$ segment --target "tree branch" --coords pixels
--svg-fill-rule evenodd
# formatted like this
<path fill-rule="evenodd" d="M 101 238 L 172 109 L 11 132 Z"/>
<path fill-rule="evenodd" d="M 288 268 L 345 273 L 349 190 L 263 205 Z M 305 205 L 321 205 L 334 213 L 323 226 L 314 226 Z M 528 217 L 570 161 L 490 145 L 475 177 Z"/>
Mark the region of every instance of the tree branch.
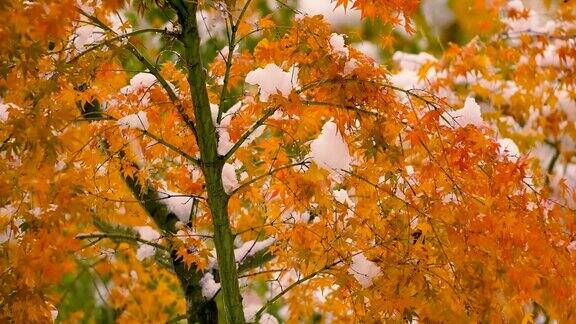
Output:
<path fill-rule="evenodd" d="M 291 168 L 297 166 L 307 166 L 305 165 L 312 163 L 309 161 L 304 160 L 306 161 L 302 161 L 286 165 L 279 167 L 259 176 L 257 176 L 246 182 L 240 185 L 231 192 L 230 197 L 242 189 L 262 179 L 272 175 L 280 171 Z"/>
<path fill-rule="evenodd" d="M 87 54 L 101 47 L 112 44 L 116 41 L 136 35 L 144 33 L 152 32 L 165 34 L 167 30 L 152 28 L 147 28 L 128 33 L 122 34 L 110 39 L 101 42 L 92 46 L 71 59 L 66 64 L 70 64 L 75 62 L 82 57 Z"/>
<path fill-rule="evenodd" d="M 200 167 L 200 161 L 186 153 L 177 147 L 167 142 L 158 136 L 151 133 L 146 130 L 143 130 L 139 129 L 143 134 L 151 138 L 160 143 L 166 147 L 179 154 L 185 158 L 192 163 L 195 167 Z"/>
<path fill-rule="evenodd" d="M 268 248 L 266 248 L 250 256 L 244 258 L 238 265 L 238 274 L 240 274 L 255 268 L 262 266 L 269 261 L 276 257 L 270 252 Z"/>
<path fill-rule="evenodd" d="M 224 161 L 227 161 L 243 144 L 258 128 L 264 124 L 266 120 L 274 114 L 280 107 L 273 107 L 266 111 L 262 117 L 256 121 L 255 125 L 252 125 L 250 129 L 243 134 L 240 138 L 225 155 L 223 158 Z"/>
<path fill-rule="evenodd" d="M 139 237 L 122 234 L 112 233 L 91 233 L 89 234 L 80 234 L 76 235 L 76 239 L 82 240 L 95 238 L 98 239 L 108 238 L 114 240 L 123 240 L 134 241 L 160 249 L 166 251 L 170 251 L 165 246 L 143 239 Z"/>
<path fill-rule="evenodd" d="M 231 69 L 233 62 L 234 54 L 234 49 L 236 45 L 236 38 L 238 27 L 242 20 L 244 15 L 248 8 L 252 0 L 247 0 L 242 9 L 236 22 L 233 21 L 231 14 L 228 15 L 231 27 L 231 32 L 230 36 L 228 40 L 228 54 L 225 63 L 226 63 L 224 76 L 219 105 L 217 119 L 217 123 L 221 122 L 223 111 L 223 106 L 225 102 L 228 90 L 228 85 L 230 74 Z"/>
<path fill-rule="evenodd" d="M 367 110 L 351 105 L 349 105 L 334 103 L 315 101 L 302 101 L 303 104 L 313 106 L 313 105 L 324 106 L 332 106 L 359 113 L 367 114 L 375 116 L 380 116 L 379 112 Z"/>
<path fill-rule="evenodd" d="M 315 271 L 304 277 L 296 281 L 290 285 L 275 296 L 267 301 L 256 313 L 254 318 L 257 323 L 263 312 L 270 306 L 288 292 L 302 283 L 311 279 L 323 272 L 330 269 L 330 268 L 343 262 L 343 260 L 339 260 L 337 261 L 325 266 L 319 270 Z"/>

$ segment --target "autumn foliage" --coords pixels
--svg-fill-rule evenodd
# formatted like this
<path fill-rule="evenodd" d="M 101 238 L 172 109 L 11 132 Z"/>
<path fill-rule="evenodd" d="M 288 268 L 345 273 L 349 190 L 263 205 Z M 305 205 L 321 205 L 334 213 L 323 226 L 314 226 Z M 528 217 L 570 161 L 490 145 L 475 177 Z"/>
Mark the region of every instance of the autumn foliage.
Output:
<path fill-rule="evenodd" d="M 326 17 L 301 12 L 311 0 L 289 1 L 86 0 L 40 1 L 5 0 L 0 6 L 0 322 L 27 323 L 65 322 L 188 323 L 413 322 L 533 322 L 536 318 L 570 323 L 576 320 L 576 224 L 574 210 L 576 179 L 576 13 L 573 1 L 543 1 L 539 11 L 519 1 L 463 1 L 453 4 L 454 22 L 462 39 L 449 39 L 425 24 L 424 0 L 334 0 L 329 7 L 359 18 L 354 26 L 330 25 Z M 381 46 L 375 57 L 350 42 L 367 38 Z"/>

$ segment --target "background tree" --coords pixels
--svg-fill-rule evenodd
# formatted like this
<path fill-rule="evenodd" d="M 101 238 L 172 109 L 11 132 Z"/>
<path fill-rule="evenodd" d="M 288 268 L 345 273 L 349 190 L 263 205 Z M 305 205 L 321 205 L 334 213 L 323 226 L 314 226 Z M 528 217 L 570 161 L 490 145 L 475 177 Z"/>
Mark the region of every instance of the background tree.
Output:
<path fill-rule="evenodd" d="M 129 3 L 119 0 L 26 2 L 10 0 L 0 3 L 0 58 L 0 155 L 0 226 L 1 320 L 17 322 L 80 321 L 227 323 L 297 321 L 531 321 L 535 315 L 567 322 L 574 318 L 574 244 L 573 183 L 559 179 L 573 174 L 574 98 L 574 4 L 548 2 L 536 11 L 518 1 L 485 3 L 476 1 L 444 2 L 340 0 L 333 2 L 139 0 Z M 453 8 L 438 23 L 426 8 Z M 397 49 L 420 51 L 424 47 L 433 53 L 408 54 Z M 329 16 L 310 15 L 325 10 Z"/>

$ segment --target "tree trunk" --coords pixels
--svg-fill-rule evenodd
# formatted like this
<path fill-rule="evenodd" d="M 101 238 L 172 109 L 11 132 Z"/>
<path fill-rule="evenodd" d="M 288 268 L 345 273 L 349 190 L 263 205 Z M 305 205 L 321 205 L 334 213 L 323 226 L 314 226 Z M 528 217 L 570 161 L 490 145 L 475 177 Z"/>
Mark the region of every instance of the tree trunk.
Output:
<path fill-rule="evenodd" d="M 184 46 L 184 58 L 188 71 L 188 78 L 194 110 L 196 131 L 196 137 L 200 152 L 202 169 L 205 179 L 209 207 L 211 212 L 214 229 L 214 239 L 220 276 L 222 298 L 224 302 L 224 313 L 229 323 L 234 324 L 241 324 L 245 323 L 241 296 L 239 287 L 236 264 L 234 255 L 233 236 L 230 228 L 227 208 L 229 196 L 225 193 L 222 182 L 222 169 L 225 161 L 217 153 L 217 135 L 212 119 L 210 105 L 206 85 L 206 72 L 202 64 L 200 49 L 200 41 L 196 19 L 197 2 L 190 2 L 183 10 L 178 11 L 179 20 L 183 28 L 181 40 Z"/>
<path fill-rule="evenodd" d="M 205 167 L 205 174 L 207 186 L 208 198 L 208 203 L 211 210 L 213 226 L 214 226 L 214 241 L 216 249 L 219 268 L 219 273 L 223 298 L 225 307 L 224 311 L 229 323 L 245 323 L 241 295 L 239 289 L 237 270 L 234 253 L 233 236 L 229 224 L 228 212 L 227 208 L 228 204 L 228 195 L 224 192 L 221 175 L 222 169 L 222 163 L 218 163 L 215 167 Z"/>

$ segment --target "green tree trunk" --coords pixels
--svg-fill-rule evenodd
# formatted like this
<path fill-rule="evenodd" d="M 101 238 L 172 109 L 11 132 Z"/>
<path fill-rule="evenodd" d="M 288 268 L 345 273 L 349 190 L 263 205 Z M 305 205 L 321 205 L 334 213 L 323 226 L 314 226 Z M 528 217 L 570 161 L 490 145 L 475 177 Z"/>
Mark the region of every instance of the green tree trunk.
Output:
<path fill-rule="evenodd" d="M 216 130 L 212 121 L 210 105 L 206 85 L 206 72 L 202 64 L 200 49 L 200 40 L 196 18 L 197 2 L 192 2 L 187 5 L 181 2 L 177 11 L 180 22 L 183 28 L 182 39 L 184 47 L 183 57 L 188 69 L 188 81 L 194 106 L 196 134 L 201 157 L 201 164 L 206 183 L 208 202 L 211 212 L 214 229 L 214 240 L 217 256 L 221 287 L 221 292 L 224 303 L 224 313 L 229 323 L 238 324 L 245 323 L 236 265 L 234 254 L 233 237 L 230 227 L 227 207 L 229 196 L 225 193 L 222 182 L 222 168 L 225 160 L 217 154 L 217 139 Z"/>

